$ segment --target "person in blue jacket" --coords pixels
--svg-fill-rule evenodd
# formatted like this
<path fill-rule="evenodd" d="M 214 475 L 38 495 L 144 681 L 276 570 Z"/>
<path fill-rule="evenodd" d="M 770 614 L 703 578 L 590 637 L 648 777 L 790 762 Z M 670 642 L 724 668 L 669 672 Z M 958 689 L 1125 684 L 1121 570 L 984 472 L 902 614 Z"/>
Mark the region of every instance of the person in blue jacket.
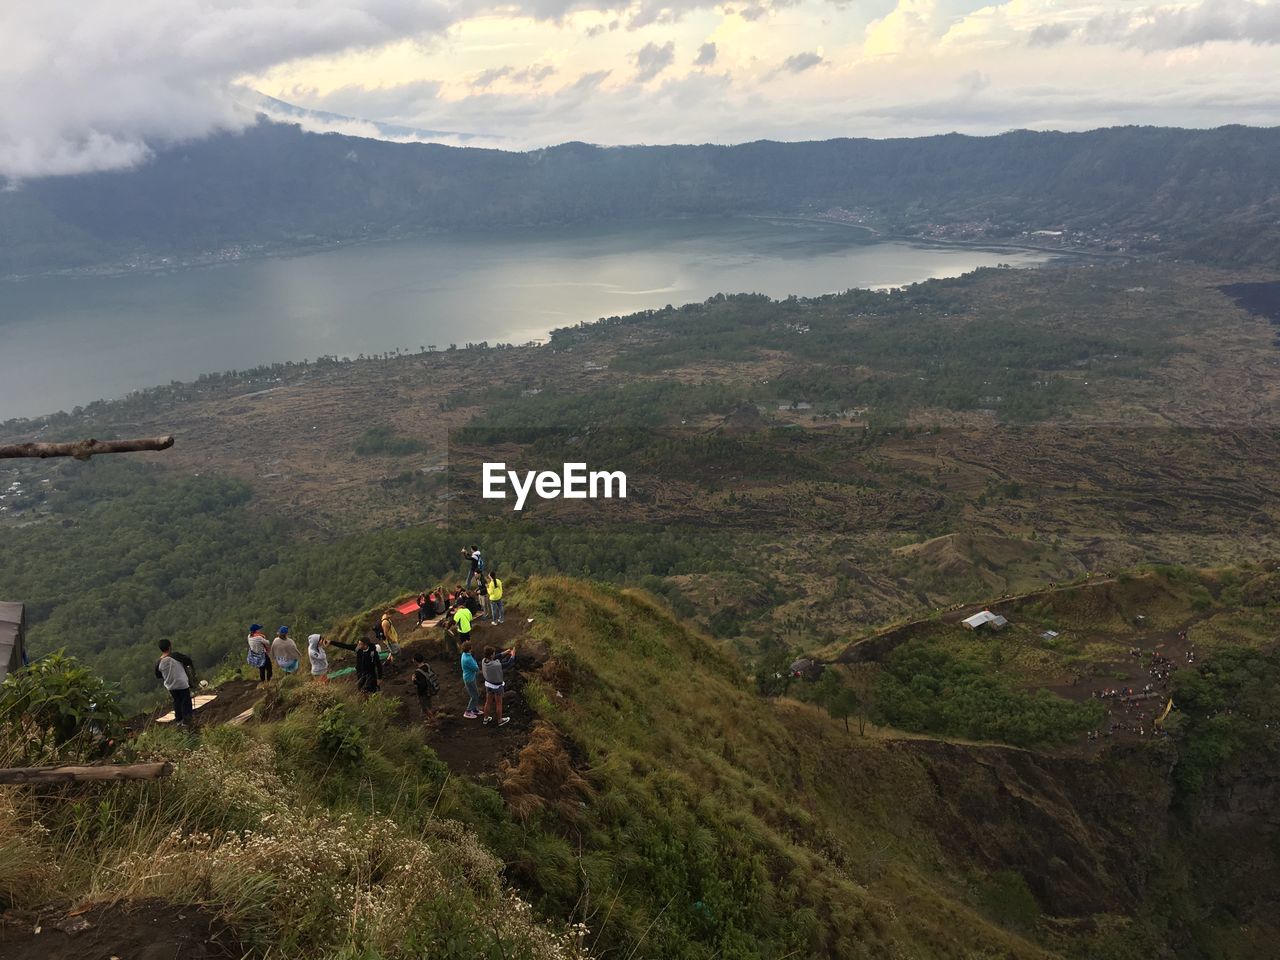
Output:
<path fill-rule="evenodd" d="M 472 646 L 470 641 L 464 641 L 461 646 L 460 664 L 464 686 L 468 694 L 469 700 L 467 708 L 463 715 L 466 719 L 475 719 L 479 717 L 480 698 L 477 683 L 477 676 L 479 672 L 479 666 L 471 651 Z"/>

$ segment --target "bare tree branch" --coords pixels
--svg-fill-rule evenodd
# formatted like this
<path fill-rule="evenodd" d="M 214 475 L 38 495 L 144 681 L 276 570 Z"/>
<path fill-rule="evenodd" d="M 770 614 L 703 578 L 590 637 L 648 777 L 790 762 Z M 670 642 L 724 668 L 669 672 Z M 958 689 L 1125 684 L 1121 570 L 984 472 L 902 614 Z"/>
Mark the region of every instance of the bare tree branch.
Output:
<path fill-rule="evenodd" d="M 25 458 L 72 457 L 78 460 L 87 460 L 95 454 L 166 450 L 174 444 L 174 436 L 113 441 L 88 440 L 60 443 L 27 443 L 0 446 L 0 459 Z"/>
<path fill-rule="evenodd" d="M 155 779 L 169 776 L 173 770 L 173 764 L 166 762 L 125 765 L 73 766 L 49 767 L 0 768 L 0 784 L 68 782 L 133 780 L 140 779 Z"/>

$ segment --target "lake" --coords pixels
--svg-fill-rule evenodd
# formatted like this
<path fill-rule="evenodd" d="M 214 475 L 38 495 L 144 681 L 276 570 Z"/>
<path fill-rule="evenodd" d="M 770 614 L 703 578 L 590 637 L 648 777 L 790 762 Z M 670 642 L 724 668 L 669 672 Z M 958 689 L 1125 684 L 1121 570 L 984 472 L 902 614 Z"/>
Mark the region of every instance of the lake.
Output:
<path fill-rule="evenodd" d="M 221 266 L 109 277 L 46 278 L 0 283 L 0 419 L 36 416 L 173 380 L 190 380 L 202 374 L 326 355 L 350 356 L 478 341 L 519 343 L 543 337 L 554 328 L 664 305 L 700 301 L 719 292 L 815 295 L 859 287 L 881 288 L 961 274 L 990 265 L 1036 266 L 1054 255 L 1032 251 L 931 246 L 897 242 L 869 242 L 864 231 L 844 224 L 738 219 L 442 237 L 347 246 L 299 256 L 242 261 Z"/>

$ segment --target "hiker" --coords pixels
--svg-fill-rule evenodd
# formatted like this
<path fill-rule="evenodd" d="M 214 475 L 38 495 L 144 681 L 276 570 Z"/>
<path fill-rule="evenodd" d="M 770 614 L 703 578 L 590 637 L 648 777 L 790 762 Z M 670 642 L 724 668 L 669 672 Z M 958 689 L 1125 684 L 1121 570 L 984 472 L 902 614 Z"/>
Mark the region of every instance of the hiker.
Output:
<path fill-rule="evenodd" d="M 490 605 L 490 621 L 494 624 L 502 624 L 504 620 L 503 589 L 502 581 L 494 574 L 490 574 L 488 582 L 488 597 Z"/>
<path fill-rule="evenodd" d="M 387 644 L 388 658 L 389 663 L 400 651 L 398 634 L 392 620 L 393 610 L 386 610 L 382 616 L 380 624 L 381 638 Z"/>
<path fill-rule="evenodd" d="M 269 643 L 262 631 L 261 625 L 255 623 L 251 625 L 247 640 L 249 652 L 247 658 L 247 662 L 250 666 L 258 668 L 260 683 L 272 679 L 273 671 L 269 651 Z"/>
<path fill-rule="evenodd" d="M 431 704 L 433 696 L 439 692 L 439 683 L 436 675 L 421 653 L 415 652 L 412 657 L 416 665 L 413 675 L 413 679 L 424 722 L 429 721 L 433 713 Z"/>
<path fill-rule="evenodd" d="M 473 613 L 468 605 L 463 604 L 458 606 L 453 615 L 452 620 L 456 627 L 459 644 L 469 640 L 472 629 Z"/>
<path fill-rule="evenodd" d="M 504 717 L 502 712 L 503 696 L 505 688 L 502 665 L 497 658 L 495 648 L 490 646 L 485 648 L 483 661 L 481 666 L 485 687 L 486 696 L 482 723 L 487 724 L 504 725 L 510 721 L 510 717 Z"/>
<path fill-rule="evenodd" d="M 485 566 L 483 558 L 480 550 L 475 544 L 468 548 L 463 548 L 462 553 L 469 561 L 469 571 L 466 583 L 466 589 L 470 589 L 475 578 L 484 572 Z"/>
<path fill-rule="evenodd" d="M 417 626 L 421 627 L 430 614 L 428 614 L 430 602 L 425 592 L 420 592 L 416 599 L 417 611 Z"/>
<path fill-rule="evenodd" d="M 324 648 L 327 642 L 319 633 L 308 636 L 308 650 L 312 677 L 322 683 L 329 683 L 328 673 L 329 668 L 327 654 Z"/>
<path fill-rule="evenodd" d="M 471 642 L 467 640 L 462 643 L 461 648 L 460 665 L 463 683 L 469 697 L 468 704 L 463 716 L 468 719 L 476 719 L 481 715 L 479 711 L 479 693 L 476 680 L 480 668 L 473 655 Z"/>
<path fill-rule="evenodd" d="M 448 603 L 443 585 L 438 585 L 428 596 L 432 614 L 437 616 L 445 614 L 448 609 Z"/>
<path fill-rule="evenodd" d="M 281 626 L 276 637 L 271 644 L 270 651 L 271 657 L 278 666 L 287 674 L 292 674 L 297 671 L 300 659 L 299 651 L 295 642 L 290 638 L 288 626 Z"/>
<path fill-rule="evenodd" d="M 489 602 L 486 579 L 486 575 L 482 573 L 478 578 L 474 594 L 476 607 L 473 611 L 477 619 L 491 619 L 490 614 Z"/>
<path fill-rule="evenodd" d="M 376 648 L 369 638 L 362 635 L 358 637 L 355 644 L 348 644 L 337 641 L 329 641 L 333 646 L 354 651 L 356 655 L 355 672 L 357 689 L 367 694 L 377 693 L 382 675 L 382 664 Z"/>
<path fill-rule="evenodd" d="M 159 644 L 161 655 L 155 669 L 155 676 L 163 681 L 164 688 L 170 693 L 173 702 L 175 723 L 185 726 L 193 719 L 193 708 L 190 688 L 194 675 L 194 665 L 190 658 L 184 654 L 173 651 L 169 639 L 160 639 Z"/>

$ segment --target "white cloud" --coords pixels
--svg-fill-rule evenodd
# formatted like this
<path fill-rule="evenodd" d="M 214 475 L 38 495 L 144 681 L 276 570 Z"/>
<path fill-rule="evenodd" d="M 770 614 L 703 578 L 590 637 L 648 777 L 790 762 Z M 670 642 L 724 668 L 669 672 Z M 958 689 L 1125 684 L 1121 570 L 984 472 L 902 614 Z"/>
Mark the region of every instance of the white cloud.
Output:
<path fill-rule="evenodd" d="M 236 128 L 250 118 L 236 107 L 230 86 L 235 79 L 298 58 L 377 46 L 397 39 L 434 33 L 450 22 L 450 12 L 439 0 L 127 0 L 95 4 L 80 0 L 42 0 L 38 3 L 4 2 L 0 8 L 0 176 L 14 178 L 115 168 L 146 159 L 153 144 L 201 136 L 220 128 Z"/>
<path fill-rule="evenodd" d="M 0 180 L 124 167 L 144 161 L 154 147 L 243 125 L 253 114 L 238 105 L 237 82 L 334 117 L 299 116 L 307 126 L 395 139 L 425 136 L 439 130 L 491 134 L 512 146 L 537 146 L 577 139 L 603 143 L 693 141 L 998 130 L 1017 126 L 1079 128 L 1124 122 L 1206 125 L 1280 122 L 1273 77 L 1280 75 L 1280 0 L 638 0 L 111 0 L 0 0 Z"/>

